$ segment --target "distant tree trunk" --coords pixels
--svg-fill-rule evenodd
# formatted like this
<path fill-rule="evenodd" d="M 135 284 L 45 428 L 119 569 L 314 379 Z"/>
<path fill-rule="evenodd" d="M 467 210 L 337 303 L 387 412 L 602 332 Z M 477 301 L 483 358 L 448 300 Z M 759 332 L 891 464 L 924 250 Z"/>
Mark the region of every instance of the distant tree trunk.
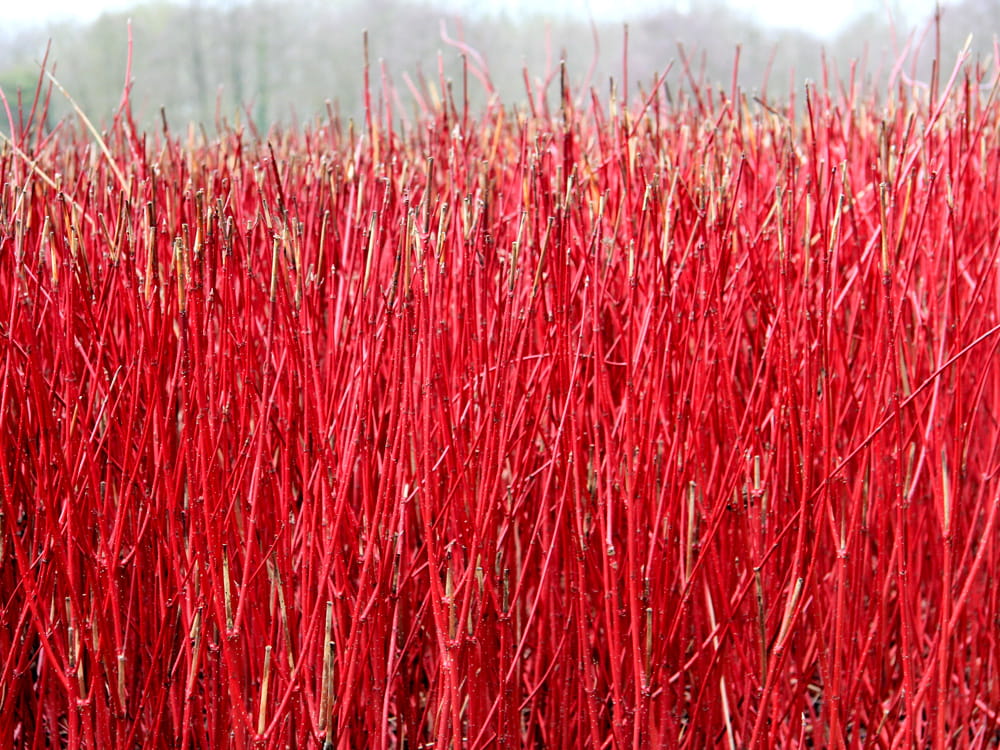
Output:
<path fill-rule="evenodd" d="M 228 20 L 227 51 L 230 74 L 230 82 L 232 89 L 232 102 L 238 109 L 245 104 L 245 86 L 244 57 L 242 53 L 245 25 L 245 16 L 241 7 L 237 6 L 230 10 Z"/>
<path fill-rule="evenodd" d="M 202 23 L 201 4 L 200 0 L 191 0 L 190 12 L 191 32 L 191 53 L 192 75 L 195 84 L 196 104 L 196 119 L 204 121 L 211 118 L 208 101 L 208 84 L 202 45 L 201 32 Z"/>
<path fill-rule="evenodd" d="M 270 63 L 268 51 L 268 19 L 273 9 L 259 0 L 256 4 L 256 38 L 255 42 L 256 84 L 255 120 L 257 125 L 263 130 L 267 130 L 269 113 L 268 99 L 269 93 L 269 75 Z"/>

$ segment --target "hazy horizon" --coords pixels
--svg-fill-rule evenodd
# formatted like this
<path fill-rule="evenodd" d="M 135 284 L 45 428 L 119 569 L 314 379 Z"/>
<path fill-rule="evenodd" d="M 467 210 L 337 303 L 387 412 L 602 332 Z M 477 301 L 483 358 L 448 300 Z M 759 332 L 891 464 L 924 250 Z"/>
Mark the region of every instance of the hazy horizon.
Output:
<path fill-rule="evenodd" d="M 905 24 L 922 23 L 933 11 L 936 0 L 907 0 L 905 5 L 897 0 L 841 0 L 837 3 L 807 4 L 799 0 L 708 0 L 706 4 L 716 3 L 738 12 L 767 28 L 784 29 L 797 29 L 822 37 L 830 37 L 864 14 L 874 13 L 884 17 L 890 16 Z M 515 17 L 534 12 L 560 17 L 591 17 L 601 21 L 626 20 L 663 9 L 691 10 L 700 4 L 695 0 L 493 0 L 474 2 L 468 0 L 413 0 L 414 4 L 438 6 L 445 12 L 484 13 L 506 14 Z M 69 20 L 86 22 L 94 20 L 104 12 L 119 12 L 146 2 L 141 0 L 37 0 L 29 4 L 15 5 L 5 11 L 5 22 L 12 26 L 28 27 Z M 187 0 L 190 5 L 235 5 L 233 0 Z M 172 0 L 175 4 L 184 5 L 185 0 Z"/>

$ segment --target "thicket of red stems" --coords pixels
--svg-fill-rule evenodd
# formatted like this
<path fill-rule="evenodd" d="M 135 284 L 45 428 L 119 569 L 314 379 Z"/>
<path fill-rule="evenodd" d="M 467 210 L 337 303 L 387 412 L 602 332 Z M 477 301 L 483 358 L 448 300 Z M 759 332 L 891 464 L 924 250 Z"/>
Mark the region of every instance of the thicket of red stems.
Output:
<path fill-rule="evenodd" d="M 879 101 L 848 86 L 812 89 L 781 108 L 701 87 L 668 103 L 665 86 L 610 105 L 565 91 L 473 117 L 425 84 L 415 120 L 401 125 L 387 98 L 356 127 L 331 120 L 258 138 L 231 126 L 215 139 L 136 131 L 124 109 L 99 139 L 67 122 L 49 136 L 27 117 L 0 151 L 0 612 L 0 742 L 20 748 L 467 747 L 984 747 L 1000 739 L 997 625 L 1000 289 L 1000 111 L 992 71 L 967 68 L 942 87 L 896 87 Z"/>

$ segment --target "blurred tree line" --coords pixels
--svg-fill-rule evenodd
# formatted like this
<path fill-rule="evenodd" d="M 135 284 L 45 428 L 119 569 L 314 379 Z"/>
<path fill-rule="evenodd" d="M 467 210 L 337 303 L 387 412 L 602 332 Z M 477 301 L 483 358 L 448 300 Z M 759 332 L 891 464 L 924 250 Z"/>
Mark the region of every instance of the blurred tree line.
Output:
<path fill-rule="evenodd" d="M 159 123 L 162 109 L 173 127 L 196 123 L 211 132 L 222 123 L 244 122 L 261 129 L 325 116 L 331 106 L 346 119 L 362 114 L 363 29 L 368 29 L 371 86 L 378 102 L 384 73 L 396 94 L 400 113 L 412 115 L 417 101 L 410 89 L 441 94 L 441 81 L 450 81 L 457 107 L 463 104 L 463 51 L 470 53 L 469 98 L 471 107 L 481 107 L 488 97 L 471 50 L 483 58 L 497 95 L 505 102 L 526 102 L 526 85 L 538 93 L 548 80 L 548 101 L 557 102 L 559 60 L 565 56 L 571 83 L 606 98 L 612 77 L 621 87 L 626 34 L 622 24 L 598 23 L 558 16 L 442 12 L 441 8 L 408 0 L 150 0 L 123 12 L 103 14 L 91 23 L 60 23 L 41 28 L 0 30 L 0 86 L 12 103 L 21 89 L 31 102 L 47 40 L 51 40 L 50 69 L 93 121 L 107 121 L 121 99 L 126 67 L 128 18 L 134 39 L 132 105 L 138 122 L 148 127 Z M 801 31 L 763 28 L 718 0 L 701 0 L 687 12 L 665 9 L 631 20 L 627 31 L 629 88 L 648 87 L 671 64 L 664 86 L 678 93 L 695 80 L 730 91 L 739 44 L 738 84 L 756 96 L 784 101 L 791 90 L 825 75 L 847 77 L 852 60 L 860 84 L 883 82 L 909 41 L 913 76 L 928 76 L 935 43 L 933 27 L 926 24 L 916 30 L 893 28 L 884 11 L 864 15 L 834 38 L 822 41 Z M 1000 5 L 993 0 L 964 0 L 945 7 L 940 28 L 945 72 L 949 70 L 970 29 L 998 29 Z M 71 111 L 63 96 L 52 94 L 54 119 Z M 992 39 L 980 39 L 972 52 L 993 57 Z"/>

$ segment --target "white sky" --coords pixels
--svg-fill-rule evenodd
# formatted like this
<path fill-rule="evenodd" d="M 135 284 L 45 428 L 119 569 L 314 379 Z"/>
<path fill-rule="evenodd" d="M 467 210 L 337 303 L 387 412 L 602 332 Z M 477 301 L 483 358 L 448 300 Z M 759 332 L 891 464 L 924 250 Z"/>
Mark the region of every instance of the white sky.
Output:
<path fill-rule="evenodd" d="M 934 0 L 906 0 L 902 2 L 891 0 L 725 0 L 730 7 L 738 8 L 767 25 L 801 28 L 822 36 L 832 34 L 858 14 L 872 10 L 883 13 L 887 4 L 906 7 L 907 22 L 919 22 L 933 11 Z M 588 6 L 595 17 L 608 20 L 622 18 L 628 14 L 659 7 L 689 7 L 699 0 L 436 0 L 439 5 L 482 9 L 487 4 L 513 13 L 528 9 L 547 9 L 555 13 L 585 13 Z M 129 0 L 4 0 L 2 14 L 5 23 L 28 23 L 71 18 L 84 19 L 94 18 L 104 10 L 119 10 L 134 4 Z"/>

